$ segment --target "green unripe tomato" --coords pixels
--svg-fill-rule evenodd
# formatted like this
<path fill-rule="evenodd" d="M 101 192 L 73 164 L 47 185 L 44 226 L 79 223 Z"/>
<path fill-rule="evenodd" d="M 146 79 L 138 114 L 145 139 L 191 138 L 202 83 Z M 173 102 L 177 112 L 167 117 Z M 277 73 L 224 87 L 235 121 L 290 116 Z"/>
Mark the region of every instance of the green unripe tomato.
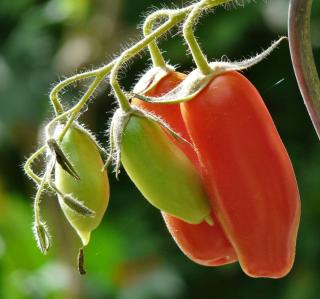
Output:
<path fill-rule="evenodd" d="M 95 229 L 100 223 L 107 207 L 109 199 L 109 183 L 106 171 L 102 169 L 104 165 L 97 144 L 89 134 L 83 128 L 78 125 L 74 125 L 67 132 L 60 145 L 63 152 L 71 163 L 80 178 L 79 181 L 69 174 L 57 163 L 55 170 L 55 183 L 58 189 L 68 196 L 80 202 L 85 206 L 94 212 L 94 216 L 87 216 L 79 214 L 75 209 L 71 209 L 66 203 L 62 196 L 58 196 L 60 205 L 66 217 L 72 226 L 76 231 L 80 237 L 84 246 L 89 243 L 91 231 Z"/>
<path fill-rule="evenodd" d="M 153 121 L 143 117 L 132 115 L 129 120 L 123 132 L 121 147 L 121 161 L 126 171 L 139 190 L 150 203 L 161 210 L 192 224 L 198 224 L 205 220 L 210 222 L 210 207 L 205 194 L 203 190 L 200 178 L 191 162 L 178 147 L 171 142 L 159 125 Z"/>

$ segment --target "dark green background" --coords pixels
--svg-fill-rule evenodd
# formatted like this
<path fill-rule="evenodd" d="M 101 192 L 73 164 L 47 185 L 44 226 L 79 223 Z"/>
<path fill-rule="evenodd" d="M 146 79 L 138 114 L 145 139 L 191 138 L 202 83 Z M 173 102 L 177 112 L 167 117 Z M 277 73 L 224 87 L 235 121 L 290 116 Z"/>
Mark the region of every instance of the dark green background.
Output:
<path fill-rule="evenodd" d="M 36 247 L 31 231 L 32 217 L 32 201 L 35 191 L 33 184 L 23 175 L 22 164 L 42 141 L 41 129 L 53 114 L 48 99 L 49 89 L 59 80 L 78 71 L 92 68 L 107 62 L 129 44 L 140 37 L 138 27 L 142 22 L 143 16 L 157 7 L 172 6 L 172 1 L 138 0 L 53 0 L 49 1 L 31 0 L 0 0 L 0 292 L 0 298 L 9 299 L 32 298 L 59 298 L 167 299 L 251 298 L 312 299 L 320 298 L 320 145 L 307 114 L 293 74 L 287 42 L 283 43 L 269 58 L 244 73 L 261 93 L 271 113 L 291 157 L 301 192 L 302 216 L 297 246 L 297 258 L 293 269 L 287 277 L 279 280 L 249 278 L 243 274 L 238 264 L 216 268 L 201 267 L 191 262 L 179 251 L 167 231 L 159 212 L 147 204 L 123 171 L 118 183 L 110 172 L 111 193 L 110 204 L 102 224 L 93 234 L 91 242 L 86 251 L 86 265 L 88 273 L 84 278 L 76 273 L 76 257 L 79 240 L 62 216 L 54 196 L 45 195 L 42 208 L 53 235 L 53 246 L 48 256 L 43 257 Z M 282 0 L 252 1 L 243 8 L 230 6 L 225 10 L 221 8 L 202 18 L 196 32 L 208 57 L 214 60 L 226 55 L 232 60 L 248 57 L 269 46 L 272 40 L 286 33 L 286 18 L 288 1 Z M 82 119 L 97 135 L 102 144 L 106 145 L 106 127 L 115 104 L 106 83 L 91 103 Z M 188 72 L 195 67 L 180 36 L 173 31 L 174 37 L 162 41 L 161 46 L 171 64 L 178 65 L 178 70 Z M 151 63 L 146 53 L 122 72 L 122 84 L 129 90 L 140 75 Z M 315 0 L 312 21 L 315 60 L 320 66 L 320 0 Z M 84 89 L 79 85 L 65 93 L 65 102 L 71 104 Z M 174 1 L 175 5 L 182 6 L 184 1 Z"/>

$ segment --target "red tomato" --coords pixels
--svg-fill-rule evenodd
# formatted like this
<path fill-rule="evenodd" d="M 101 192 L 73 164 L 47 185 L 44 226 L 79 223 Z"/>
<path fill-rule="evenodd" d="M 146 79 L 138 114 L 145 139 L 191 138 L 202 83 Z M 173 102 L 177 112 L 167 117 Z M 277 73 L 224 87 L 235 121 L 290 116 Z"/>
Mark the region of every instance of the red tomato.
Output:
<path fill-rule="evenodd" d="M 220 222 L 238 257 L 242 269 L 249 275 L 253 277 L 263 277 L 278 278 L 287 274 L 290 270 L 294 260 L 296 239 L 300 215 L 300 204 L 299 193 L 293 169 L 288 155 L 265 105 L 261 97 L 253 85 L 243 76 L 236 72 L 227 72 L 216 77 L 191 101 L 181 104 L 181 112 L 188 131 L 197 150 L 201 165 L 201 170 L 203 181 L 213 208 L 213 212 Z"/>
<path fill-rule="evenodd" d="M 184 253 L 188 257 L 195 262 L 203 265 L 212 266 L 217 266 L 234 262 L 238 259 L 230 243 L 221 229 L 219 222 L 213 217 L 215 223 L 212 227 L 206 223 L 195 225 L 189 224 L 166 213 L 162 213 L 169 231 L 179 247 Z M 159 116 L 167 122 L 173 130 L 177 132 L 184 138 L 190 142 L 190 139 L 182 118 L 179 104 L 152 104 L 141 101 L 136 98 L 132 100 L 132 104 L 151 112 Z M 157 97 L 164 95 L 181 82 L 186 76 L 179 73 L 171 73 L 159 81 L 159 83 L 146 95 Z M 198 170 L 199 164 L 197 156 L 192 147 L 185 142 L 175 140 L 169 133 L 168 136 L 186 155 L 193 163 Z"/>

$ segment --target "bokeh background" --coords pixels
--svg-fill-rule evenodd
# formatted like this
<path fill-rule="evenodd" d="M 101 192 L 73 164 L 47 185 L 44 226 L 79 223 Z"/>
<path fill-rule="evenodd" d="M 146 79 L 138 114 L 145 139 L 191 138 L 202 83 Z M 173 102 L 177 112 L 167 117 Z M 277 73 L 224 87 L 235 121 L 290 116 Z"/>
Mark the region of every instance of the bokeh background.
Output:
<path fill-rule="evenodd" d="M 313 129 L 297 87 L 289 57 L 288 45 L 285 41 L 270 57 L 245 73 L 261 93 L 271 113 L 291 157 L 299 184 L 302 203 L 302 216 L 294 268 L 288 276 L 280 280 L 254 279 L 245 276 L 237 264 L 216 268 L 201 267 L 191 262 L 181 253 L 168 233 L 159 212 L 147 204 L 123 171 L 118 183 L 110 170 L 111 195 L 110 204 L 102 224 L 93 234 L 91 242 L 85 251 L 87 275 L 81 278 L 76 269 L 76 255 L 80 243 L 76 235 L 64 219 L 54 197 L 47 195 L 43 198 L 42 210 L 53 234 L 53 246 L 45 258 L 36 247 L 31 231 L 32 217 L 32 202 L 36 187 L 24 175 L 22 169 L 23 162 L 41 143 L 41 129 L 54 114 L 47 98 L 50 88 L 61 79 L 78 71 L 94 68 L 107 62 L 129 44 L 141 37 L 139 28 L 145 15 L 156 7 L 184 5 L 183 1 L 161 0 L 0 0 L 0 298 L 7 299 L 76 299 L 80 298 L 149 299 L 269 298 L 294 299 L 315 299 L 320 297 L 320 144 Z M 218 8 L 215 12 L 203 17 L 197 28 L 197 34 L 208 57 L 213 60 L 225 55 L 232 59 L 240 59 L 254 54 L 265 48 L 280 35 L 286 34 L 287 0 L 260 1 L 256 0 L 243 7 Z M 106 130 L 110 112 L 115 106 L 106 83 L 99 91 L 81 119 L 95 133 L 102 144 L 106 145 Z M 177 31 L 172 31 L 173 37 L 161 42 L 165 57 L 181 71 L 189 72 L 195 67 Z M 122 72 L 122 83 L 127 89 L 131 88 L 139 76 L 151 63 L 146 51 L 143 56 L 136 60 Z M 320 0 L 314 0 L 312 24 L 314 55 L 320 67 Z M 84 89 L 79 85 L 65 93 L 64 103 L 70 106 Z"/>

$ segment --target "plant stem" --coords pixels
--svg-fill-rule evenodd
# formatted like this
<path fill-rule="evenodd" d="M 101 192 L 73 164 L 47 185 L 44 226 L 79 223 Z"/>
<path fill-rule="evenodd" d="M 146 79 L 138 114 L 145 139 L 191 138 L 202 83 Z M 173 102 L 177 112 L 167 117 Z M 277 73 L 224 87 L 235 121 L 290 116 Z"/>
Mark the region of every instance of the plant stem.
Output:
<path fill-rule="evenodd" d="M 202 0 L 204 1 L 199 2 L 199 4 L 195 6 L 191 13 L 190 13 L 183 26 L 183 33 L 184 39 L 185 39 L 190 50 L 194 60 L 197 67 L 201 72 L 202 74 L 206 75 L 210 74 L 211 70 L 210 66 L 197 41 L 193 31 L 193 27 L 195 22 L 199 17 L 204 7 L 208 2 L 207 0 Z"/>
<path fill-rule="evenodd" d="M 86 79 L 95 76 L 99 72 L 99 68 L 98 70 L 90 71 L 79 74 L 77 74 L 64 80 L 64 81 L 59 82 L 51 91 L 49 97 L 52 104 L 54 108 L 56 116 L 57 115 L 62 114 L 64 110 L 59 98 L 59 94 L 61 91 L 63 89 L 69 85 L 72 84 L 77 81 Z"/>
<path fill-rule="evenodd" d="M 55 157 L 51 157 L 45 172 L 42 178 L 41 177 L 41 182 L 39 186 L 35 197 L 34 204 L 34 210 L 33 208 L 34 214 L 34 220 L 36 225 L 39 225 L 41 222 L 40 207 L 41 199 L 41 195 L 44 190 L 44 189 L 49 177 L 50 176 L 54 166 L 55 161 Z"/>
<path fill-rule="evenodd" d="M 80 112 L 83 107 L 88 101 L 99 85 L 104 78 L 102 75 L 96 77 L 89 87 L 86 92 L 78 103 L 73 108 L 73 112 L 72 112 L 70 117 L 67 122 L 57 139 L 60 143 L 74 121 L 78 116 Z"/>
<path fill-rule="evenodd" d="M 143 32 L 144 36 L 148 35 L 152 32 L 155 21 L 156 22 L 160 19 L 164 18 L 168 18 L 171 12 L 171 10 L 159 10 L 152 14 L 147 17 L 144 23 L 143 28 Z M 155 40 L 148 45 L 148 47 L 153 64 L 154 67 L 166 68 L 166 63 L 160 50 Z"/>
<path fill-rule="evenodd" d="M 289 15 L 288 26 L 290 50 L 293 66 L 298 84 L 310 117 L 319 139 L 320 139 L 320 83 L 312 51 L 310 27 L 310 21 L 312 5 L 313 0 L 291 0 L 289 7 Z"/>
<path fill-rule="evenodd" d="M 32 170 L 31 166 L 35 159 L 42 154 L 43 154 L 47 146 L 45 145 L 44 145 L 40 148 L 34 153 L 29 157 L 24 166 L 24 170 L 27 176 L 32 179 L 35 183 L 39 185 L 41 182 L 41 178 L 35 174 Z"/>
<path fill-rule="evenodd" d="M 194 60 L 197 67 L 203 75 L 207 75 L 211 73 L 211 68 L 195 36 L 193 30 L 194 24 L 199 17 L 203 11 L 205 9 L 214 7 L 224 3 L 230 2 L 232 0 L 203 0 L 196 4 L 191 12 L 188 16 L 183 26 L 183 36 L 187 43 Z"/>

